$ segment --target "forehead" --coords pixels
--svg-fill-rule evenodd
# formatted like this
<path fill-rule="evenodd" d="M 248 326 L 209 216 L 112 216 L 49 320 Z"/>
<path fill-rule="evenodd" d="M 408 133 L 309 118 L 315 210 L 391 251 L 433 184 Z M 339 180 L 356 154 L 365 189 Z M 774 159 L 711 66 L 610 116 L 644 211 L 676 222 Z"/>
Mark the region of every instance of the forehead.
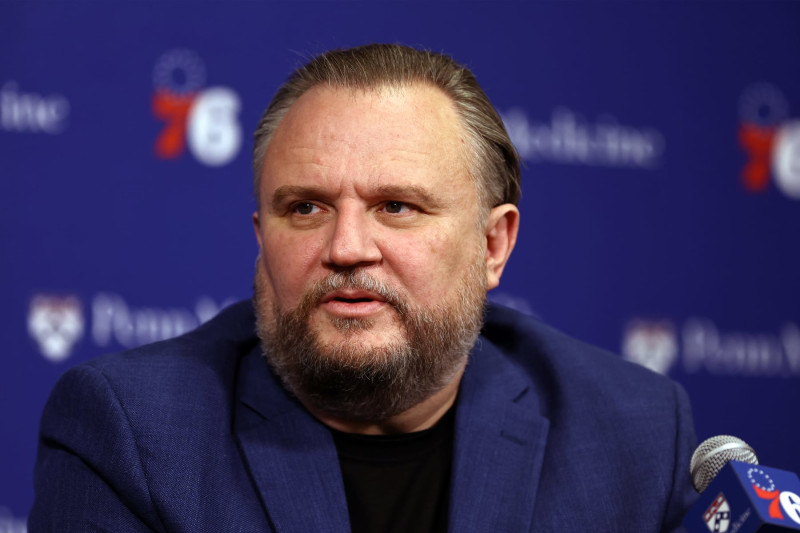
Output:
<path fill-rule="evenodd" d="M 405 87 L 382 87 L 368 90 L 319 86 L 312 88 L 297 100 L 280 123 L 267 148 L 262 176 L 262 192 L 293 176 L 295 170 L 315 171 L 346 176 L 376 179 L 384 175 L 396 178 L 424 177 L 434 181 L 456 177 L 469 179 L 465 156 L 466 136 L 451 99 L 440 89 L 424 84 Z"/>

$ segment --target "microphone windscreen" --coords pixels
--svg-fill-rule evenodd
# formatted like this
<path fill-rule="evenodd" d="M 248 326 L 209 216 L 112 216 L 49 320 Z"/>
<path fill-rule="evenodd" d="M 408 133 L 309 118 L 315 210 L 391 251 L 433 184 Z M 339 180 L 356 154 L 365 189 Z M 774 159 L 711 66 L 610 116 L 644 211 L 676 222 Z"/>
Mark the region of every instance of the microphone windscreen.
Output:
<path fill-rule="evenodd" d="M 758 459 L 753 449 L 745 442 L 737 437 L 728 435 L 718 435 L 705 440 L 695 451 L 691 459 L 690 470 L 693 485 L 698 492 L 702 493 L 720 471 L 729 461 L 733 460 L 751 464 L 758 464 Z"/>

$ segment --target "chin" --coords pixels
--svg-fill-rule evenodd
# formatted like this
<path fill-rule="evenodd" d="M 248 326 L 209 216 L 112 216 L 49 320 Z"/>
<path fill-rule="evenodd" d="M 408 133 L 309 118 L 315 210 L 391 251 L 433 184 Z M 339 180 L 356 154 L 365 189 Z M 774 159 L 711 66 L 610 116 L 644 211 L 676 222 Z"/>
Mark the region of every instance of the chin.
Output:
<path fill-rule="evenodd" d="M 336 318 L 318 326 L 311 324 L 311 328 L 321 347 L 332 348 L 343 348 L 345 344 L 353 344 L 363 349 L 380 349 L 399 344 L 404 344 L 408 342 L 407 336 L 401 326 L 396 324 L 386 325 L 377 324 L 373 321 L 365 321 L 364 319 Z"/>

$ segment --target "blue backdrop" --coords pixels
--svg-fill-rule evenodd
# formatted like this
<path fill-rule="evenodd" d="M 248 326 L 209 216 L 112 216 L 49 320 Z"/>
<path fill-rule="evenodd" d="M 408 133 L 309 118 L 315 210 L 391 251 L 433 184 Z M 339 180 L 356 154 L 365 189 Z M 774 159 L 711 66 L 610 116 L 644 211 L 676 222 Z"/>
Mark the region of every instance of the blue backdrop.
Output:
<path fill-rule="evenodd" d="M 673 377 L 685 386 L 692 400 L 699 438 L 730 432 L 750 442 L 767 465 L 800 472 L 797 408 L 800 388 L 800 4 L 760 2 L 333 3 L 44 3 L 7 1 L 0 4 L 0 221 L 3 353 L 0 368 L 0 531 L 21 531 L 33 498 L 31 477 L 39 416 L 53 382 L 69 367 L 100 354 L 171 336 L 196 326 L 232 300 L 249 297 L 256 246 L 251 227 L 250 136 L 276 87 L 304 57 L 327 49 L 373 42 L 399 42 L 447 52 L 471 67 L 502 115 L 528 167 L 524 170 L 521 238 L 501 285 L 490 297 L 535 315 L 562 330 Z"/>

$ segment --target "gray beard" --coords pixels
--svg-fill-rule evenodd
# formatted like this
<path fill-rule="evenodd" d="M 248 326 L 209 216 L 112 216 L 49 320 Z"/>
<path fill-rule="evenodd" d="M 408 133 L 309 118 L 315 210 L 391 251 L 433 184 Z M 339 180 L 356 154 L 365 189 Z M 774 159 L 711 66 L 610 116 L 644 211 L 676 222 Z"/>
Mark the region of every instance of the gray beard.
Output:
<path fill-rule="evenodd" d="M 313 285 L 297 308 L 284 313 L 266 295 L 264 275 L 260 266 L 256 270 L 254 303 L 257 319 L 257 330 L 265 357 L 286 388 L 310 408 L 342 420 L 365 422 L 380 422 L 409 409 L 429 398 L 453 380 L 463 367 L 482 327 L 486 294 L 485 265 L 475 260 L 459 283 L 453 300 L 426 308 L 410 307 L 396 291 L 359 270 L 333 274 Z M 348 340 L 359 330 L 372 328 L 372 320 L 356 318 L 335 319 L 331 322 L 345 337 L 340 343 L 321 344 L 318 334 L 310 325 L 311 314 L 325 294 L 343 288 L 355 288 L 375 292 L 394 308 L 405 335 L 403 340 L 370 347 Z"/>

